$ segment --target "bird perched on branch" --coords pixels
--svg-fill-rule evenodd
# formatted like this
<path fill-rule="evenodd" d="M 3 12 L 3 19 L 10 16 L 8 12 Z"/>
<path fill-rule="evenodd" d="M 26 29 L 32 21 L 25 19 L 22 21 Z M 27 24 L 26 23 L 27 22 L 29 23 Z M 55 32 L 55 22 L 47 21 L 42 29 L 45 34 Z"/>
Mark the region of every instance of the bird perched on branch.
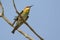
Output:
<path fill-rule="evenodd" d="M 20 16 L 22 16 L 22 18 L 26 21 L 27 20 L 29 16 L 28 17 L 30 10 L 30 8 L 33 6 L 27 6 L 23 9 L 25 10 L 22 10 L 16 18 L 15 21 L 16 21 L 16 25 L 14 29 L 12 30 L 12 34 L 13 33 L 24 23 Z M 13 25 L 15 23 L 14 21 Z"/>

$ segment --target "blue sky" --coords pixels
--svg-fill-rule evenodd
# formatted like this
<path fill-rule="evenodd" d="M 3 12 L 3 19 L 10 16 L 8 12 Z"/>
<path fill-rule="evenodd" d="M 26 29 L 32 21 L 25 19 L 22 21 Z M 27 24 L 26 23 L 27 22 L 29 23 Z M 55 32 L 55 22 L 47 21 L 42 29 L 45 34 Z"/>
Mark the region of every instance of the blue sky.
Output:
<path fill-rule="evenodd" d="M 42 35 L 40 36 L 44 38 L 44 40 L 60 40 L 60 30 L 59 32 L 60 28 L 60 0 L 15 0 L 15 3 L 19 12 L 21 12 L 24 8 L 25 7 L 28 5 L 34 5 L 31 9 L 29 17 L 30 18 L 26 21 L 28 22 L 30 26 L 32 26 L 33 29 L 40 35 Z M 0 19 L 0 40 L 29 40 L 27 39 L 23 36 L 23 35 L 16 31 L 15 34 L 12 34 L 11 32 L 13 29 L 10 25 L 5 22 L 1 17 Z M 7 18 L 12 22 L 15 21 L 13 20 L 16 15 L 17 15 L 14 9 L 13 5 L 12 0 L 1 0 L 2 3 L 4 8 L 4 13 Z M 34 38 L 34 40 L 38 40 L 40 39 L 36 37 L 33 33 L 34 32 L 31 32 L 29 28 L 24 24 L 18 29 L 21 29 L 22 30 Z"/>

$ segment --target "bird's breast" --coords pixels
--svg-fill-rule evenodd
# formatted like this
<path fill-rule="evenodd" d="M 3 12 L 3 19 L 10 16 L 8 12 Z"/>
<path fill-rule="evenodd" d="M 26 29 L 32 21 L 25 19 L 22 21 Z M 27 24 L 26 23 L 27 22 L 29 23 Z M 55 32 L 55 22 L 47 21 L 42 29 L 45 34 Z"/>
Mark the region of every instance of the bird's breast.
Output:
<path fill-rule="evenodd" d="M 22 13 L 21 15 L 24 20 L 26 20 L 26 19 L 28 15 L 29 14 Z M 19 17 L 18 16 L 18 21 L 22 21 L 23 20 Z"/>

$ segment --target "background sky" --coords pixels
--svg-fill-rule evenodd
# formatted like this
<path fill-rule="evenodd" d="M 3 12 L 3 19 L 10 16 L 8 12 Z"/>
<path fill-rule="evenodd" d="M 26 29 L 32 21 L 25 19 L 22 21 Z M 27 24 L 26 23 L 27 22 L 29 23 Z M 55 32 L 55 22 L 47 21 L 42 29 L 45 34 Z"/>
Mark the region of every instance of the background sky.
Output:
<path fill-rule="evenodd" d="M 32 27 L 40 36 L 44 38 L 44 40 L 60 40 L 60 0 L 15 0 L 15 3 L 17 8 L 20 13 L 24 8 L 25 7 L 28 5 L 34 5 L 31 9 L 29 16 L 29 19 L 26 21 L 28 22 L 31 27 L 32 25 Z M 13 34 L 10 32 L 14 29 L 12 27 L 1 18 L 0 19 L 0 40 L 29 40 L 23 36 L 23 35 L 16 31 L 15 34 Z M 4 8 L 4 13 L 7 18 L 12 22 L 15 21 L 13 20 L 16 15 L 17 15 L 13 6 L 12 0 L 1 0 L 2 4 Z M 18 29 L 21 29 L 22 30 L 34 38 L 34 40 L 39 40 L 39 38 L 34 35 L 33 32 L 31 32 L 29 28 L 24 24 Z"/>

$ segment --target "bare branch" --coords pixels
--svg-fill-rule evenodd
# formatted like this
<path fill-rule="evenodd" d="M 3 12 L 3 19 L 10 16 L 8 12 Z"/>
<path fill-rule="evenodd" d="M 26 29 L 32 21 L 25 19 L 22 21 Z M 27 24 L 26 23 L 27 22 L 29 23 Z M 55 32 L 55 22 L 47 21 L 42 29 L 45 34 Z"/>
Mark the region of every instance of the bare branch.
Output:
<path fill-rule="evenodd" d="M 0 10 L 1 8 L 2 12 L 0 12 L 0 16 L 1 18 L 4 14 L 4 9 L 0 0 Z"/>
<path fill-rule="evenodd" d="M 14 2 L 14 0 L 13 1 L 13 5 L 17 14 L 19 15 L 19 12 L 18 12 Z"/>
<path fill-rule="evenodd" d="M 14 29 L 14 27 L 11 22 L 7 19 L 8 18 L 4 16 L 4 9 L 0 1 L 0 5 L 2 9 L 2 13 L 0 13 L 2 15 L 0 15 L 10 26 L 11 24 L 11 28 L 12 26 Z M 17 31 L 30 40 L 33 40 L 33 38 L 32 38 L 27 34 L 25 33 L 21 30 L 17 30 Z"/>
<path fill-rule="evenodd" d="M 38 35 L 30 25 L 26 22 L 25 23 L 35 35 L 42 40 L 45 40 L 40 36 Z"/>

